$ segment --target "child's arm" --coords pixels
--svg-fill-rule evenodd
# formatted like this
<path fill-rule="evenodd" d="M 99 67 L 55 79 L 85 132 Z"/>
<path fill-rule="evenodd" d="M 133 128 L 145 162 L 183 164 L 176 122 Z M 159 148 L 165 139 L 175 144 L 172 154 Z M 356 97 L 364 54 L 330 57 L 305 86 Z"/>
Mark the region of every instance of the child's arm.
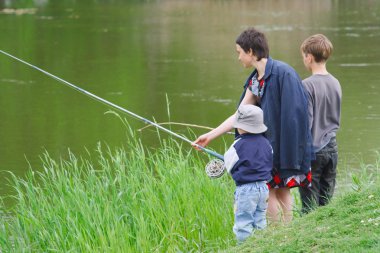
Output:
<path fill-rule="evenodd" d="M 235 114 L 233 114 L 222 123 L 216 128 L 207 133 L 200 136 L 194 141 L 194 143 L 204 147 L 207 146 L 209 142 L 232 129 L 233 121 L 234 123 Z"/>
<path fill-rule="evenodd" d="M 194 143 L 204 147 L 208 145 L 210 141 L 231 130 L 235 119 L 235 117 L 236 111 L 234 114 L 229 117 L 222 123 L 216 128 L 207 133 L 200 136 L 194 141 Z M 256 100 L 254 96 L 251 91 L 247 89 L 244 97 L 241 103 L 242 104 L 256 104 Z"/>
<path fill-rule="evenodd" d="M 304 87 L 306 95 L 307 95 L 308 101 L 308 114 L 309 124 L 309 128 L 312 129 L 314 118 L 314 99 L 311 93 L 304 82 L 303 83 Z"/>

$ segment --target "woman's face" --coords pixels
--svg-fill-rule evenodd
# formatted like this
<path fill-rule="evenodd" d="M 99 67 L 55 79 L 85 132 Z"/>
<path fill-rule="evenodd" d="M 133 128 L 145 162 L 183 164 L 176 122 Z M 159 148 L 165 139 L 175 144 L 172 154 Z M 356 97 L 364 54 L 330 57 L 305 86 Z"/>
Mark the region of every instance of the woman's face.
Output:
<path fill-rule="evenodd" d="M 238 59 L 243 65 L 246 68 L 252 67 L 254 62 L 256 58 L 253 54 L 252 49 L 250 52 L 246 53 L 240 46 L 241 45 L 236 44 L 236 50 L 238 54 Z"/>

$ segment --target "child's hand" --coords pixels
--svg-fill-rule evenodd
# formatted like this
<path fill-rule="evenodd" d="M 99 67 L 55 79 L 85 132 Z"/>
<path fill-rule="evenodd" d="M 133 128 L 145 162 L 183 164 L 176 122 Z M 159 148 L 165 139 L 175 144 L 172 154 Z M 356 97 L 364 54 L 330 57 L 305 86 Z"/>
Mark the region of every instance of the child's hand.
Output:
<path fill-rule="evenodd" d="M 198 145 L 204 147 L 206 147 L 211 140 L 211 139 L 208 133 L 207 133 L 205 134 L 204 134 L 198 137 L 192 144 L 192 145 L 195 149 L 200 150 L 200 147 L 199 149 Z"/>

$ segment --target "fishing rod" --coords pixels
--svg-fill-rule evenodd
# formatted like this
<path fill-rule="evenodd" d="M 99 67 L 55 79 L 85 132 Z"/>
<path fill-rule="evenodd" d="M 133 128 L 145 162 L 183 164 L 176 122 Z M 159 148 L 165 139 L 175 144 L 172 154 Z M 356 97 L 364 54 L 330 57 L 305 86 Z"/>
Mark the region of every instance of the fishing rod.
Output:
<path fill-rule="evenodd" d="M 198 148 L 206 153 L 219 159 L 224 161 L 224 157 L 216 152 L 213 151 L 194 143 L 188 139 L 163 127 L 158 124 L 140 116 L 128 110 L 106 100 L 77 86 L 54 75 L 40 68 L 29 63 L 10 54 L 1 50 L 0 51 L 1 53 L 10 57 L 22 63 L 27 65 L 32 68 L 37 70 L 66 85 L 88 96 L 109 106 L 115 108 L 136 118 L 146 123 L 154 126 L 159 129 L 180 139 Z"/>

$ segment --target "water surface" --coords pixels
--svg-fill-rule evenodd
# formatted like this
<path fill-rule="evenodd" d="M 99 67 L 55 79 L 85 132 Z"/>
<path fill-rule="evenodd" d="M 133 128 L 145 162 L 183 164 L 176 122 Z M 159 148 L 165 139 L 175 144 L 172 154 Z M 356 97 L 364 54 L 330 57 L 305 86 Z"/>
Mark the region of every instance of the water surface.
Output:
<path fill-rule="evenodd" d="M 272 57 L 286 62 L 293 66 L 303 79 L 309 75 L 303 66 L 298 47 L 307 36 L 317 33 L 325 33 L 334 44 L 334 52 L 328 63 L 328 70 L 340 80 L 343 90 L 343 106 L 341 128 L 338 137 L 340 153 L 340 172 L 343 176 L 359 166 L 360 161 L 374 162 L 375 151 L 380 149 L 380 137 L 378 130 L 380 119 L 378 74 L 380 65 L 380 1 L 304 1 L 300 0 L 242 1 L 59 1 L 39 0 L 35 1 L 0 1 L 0 49 L 6 51 L 110 101 L 151 120 L 159 122 L 174 121 L 215 127 L 234 111 L 244 81 L 250 71 L 242 68 L 235 52 L 235 39 L 242 30 L 253 25 L 267 34 Z M 66 157 L 68 149 L 79 155 L 87 155 L 86 148 L 91 154 L 99 141 L 115 148 L 124 144 L 126 131 L 120 121 L 112 115 L 104 114 L 109 108 L 10 58 L 0 54 L 0 170 L 11 171 L 17 175 L 23 176 L 30 166 L 37 170 L 41 168 L 40 155 L 46 150 L 54 157 Z M 145 129 L 140 136 L 146 145 L 153 147 L 159 142 L 152 131 Z M 0 195 L 4 196 L 11 192 L 6 180 L 7 174 L 1 173 Z M 225 145 L 220 141 L 212 142 L 211 147 L 222 153 Z M 133 128 L 144 127 L 143 123 L 130 118 Z M 176 132 L 187 134 L 183 127 L 173 127 Z M 166 95 L 170 102 L 170 119 L 168 118 Z M 233 141 L 228 136 L 226 142 Z M 194 129 L 197 134 L 203 133 Z"/>

